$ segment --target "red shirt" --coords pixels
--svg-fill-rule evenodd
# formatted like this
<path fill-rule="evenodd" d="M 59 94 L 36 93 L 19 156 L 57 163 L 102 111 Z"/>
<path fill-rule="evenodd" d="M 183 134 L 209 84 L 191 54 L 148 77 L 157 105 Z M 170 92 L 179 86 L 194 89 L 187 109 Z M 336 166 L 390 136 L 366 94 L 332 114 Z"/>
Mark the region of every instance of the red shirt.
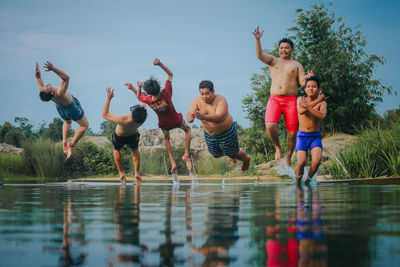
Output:
<path fill-rule="evenodd" d="M 158 99 L 153 101 L 152 96 L 145 93 L 141 93 L 139 97 L 139 101 L 146 103 L 155 111 L 158 117 L 159 122 L 158 126 L 163 129 L 168 130 L 178 127 L 182 124 L 183 118 L 181 113 L 177 113 L 171 100 L 172 96 L 172 85 L 171 81 L 167 80 L 164 89 L 161 91 Z"/>

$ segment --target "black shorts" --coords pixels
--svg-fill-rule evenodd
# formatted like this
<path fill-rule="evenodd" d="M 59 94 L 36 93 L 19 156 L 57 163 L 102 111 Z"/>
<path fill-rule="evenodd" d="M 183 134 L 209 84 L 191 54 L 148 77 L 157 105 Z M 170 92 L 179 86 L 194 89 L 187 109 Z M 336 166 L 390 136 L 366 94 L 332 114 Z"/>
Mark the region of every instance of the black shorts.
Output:
<path fill-rule="evenodd" d="M 129 146 L 132 150 L 137 149 L 138 147 L 140 135 L 139 132 L 137 134 L 129 136 L 118 136 L 114 131 L 112 138 L 112 143 L 115 149 L 118 150 L 119 150 L 125 145 Z"/>

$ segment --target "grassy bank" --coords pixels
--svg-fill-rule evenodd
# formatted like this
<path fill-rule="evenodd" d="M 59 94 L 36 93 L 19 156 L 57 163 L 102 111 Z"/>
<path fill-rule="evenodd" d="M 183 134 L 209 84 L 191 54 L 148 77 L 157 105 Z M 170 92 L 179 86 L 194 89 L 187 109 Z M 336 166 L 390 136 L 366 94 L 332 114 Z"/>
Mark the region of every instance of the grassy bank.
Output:
<path fill-rule="evenodd" d="M 385 129 L 380 129 L 378 128 L 365 130 L 359 135 L 355 143 L 349 148 L 339 153 L 336 159 L 331 162 L 331 164 L 326 167 L 327 173 L 331 174 L 333 178 L 337 179 L 356 178 L 363 178 L 387 176 L 400 176 L 400 122 L 390 124 L 390 126 Z"/>

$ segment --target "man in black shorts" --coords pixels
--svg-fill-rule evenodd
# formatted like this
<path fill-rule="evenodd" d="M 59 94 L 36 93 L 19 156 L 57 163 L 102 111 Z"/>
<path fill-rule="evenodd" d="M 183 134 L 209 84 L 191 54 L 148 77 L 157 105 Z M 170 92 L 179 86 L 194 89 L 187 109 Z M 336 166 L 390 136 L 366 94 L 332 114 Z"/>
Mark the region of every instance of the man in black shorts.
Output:
<path fill-rule="evenodd" d="M 103 111 L 103 118 L 110 121 L 117 123 L 115 131 L 112 137 L 112 141 L 114 148 L 113 155 L 114 153 L 114 158 L 119 174 L 121 183 L 126 183 L 126 178 L 124 173 L 122 169 L 122 156 L 120 150 L 124 145 L 128 145 L 132 150 L 132 158 L 135 170 L 135 176 L 137 183 L 142 181 L 139 171 L 140 161 L 140 153 L 138 148 L 140 133 L 139 135 L 138 128 L 145 122 L 147 115 L 147 111 L 143 106 L 139 105 L 132 106 L 130 109 L 131 113 L 122 115 L 116 115 L 109 112 L 109 108 L 111 100 L 114 96 L 114 89 L 110 88 L 107 88 L 107 97 L 105 105 Z"/>

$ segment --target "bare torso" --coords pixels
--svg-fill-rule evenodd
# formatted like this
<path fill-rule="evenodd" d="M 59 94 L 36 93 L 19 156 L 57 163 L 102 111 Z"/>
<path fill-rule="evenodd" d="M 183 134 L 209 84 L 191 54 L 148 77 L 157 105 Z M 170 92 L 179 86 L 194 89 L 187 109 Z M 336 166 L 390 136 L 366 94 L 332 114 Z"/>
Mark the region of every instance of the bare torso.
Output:
<path fill-rule="evenodd" d="M 271 85 L 271 95 L 292 96 L 296 96 L 298 92 L 297 83 L 299 72 L 302 72 L 302 68 L 299 62 L 290 59 L 274 58 L 273 62 L 269 66 L 271 77 L 272 82 Z"/>
<path fill-rule="evenodd" d="M 315 132 L 320 131 L 320 129 L 321 119 L 318 118 L 314 115 L 309 112 L 307 112 L 299 116 L 299 130 L 303 132 Z M 320 110 L 322 103 L 325 103 L 323 102 L 319 103 L 313 108 Z M 305 100 L 307 101 L 305 102 L 311 102 L 309 101 Z"/>
<path fill-rule="evenodd" d="M 217 122 L 212 122 L 204 120 L 201 120 L 202 126 L 207 133 L 211 135 L 218 135 L 226 131 L 233 123 L 233 119 L 231 115 L 227 112 L 225 116 L 223 117 L 221 121 Z M 215 115 L 219 104 L 223 102 L 226 103 L 226 98 L 221 95 L 215 94 L 215 98 L 212 102 L 208 104 L 201 100 L 201 97 L 199 96 L 195 99 L 195 103 L 197 106 L 200 113 L 206 115 Z"/>
<path fill-rule="evenodd" d="M 137 134 L 138 130 L 138 128 L 142 125 L 133 121 L 133 122 L 130 123 L 126 125 L 118 124 L 115 130 L 116 134 L 119 136 L 131 136 Z M 130 116 L 130 113 L 129 115 L 126 116 Z"/>
<path fill-rule="evenodd" d="M 73 99 L 71 94 L 67 91 L 66 91 L 64 95 L 58 95 L 58 89 L 52 100 L 56 104 L 60 106 L 67 106 L 73 102 Z"/>

